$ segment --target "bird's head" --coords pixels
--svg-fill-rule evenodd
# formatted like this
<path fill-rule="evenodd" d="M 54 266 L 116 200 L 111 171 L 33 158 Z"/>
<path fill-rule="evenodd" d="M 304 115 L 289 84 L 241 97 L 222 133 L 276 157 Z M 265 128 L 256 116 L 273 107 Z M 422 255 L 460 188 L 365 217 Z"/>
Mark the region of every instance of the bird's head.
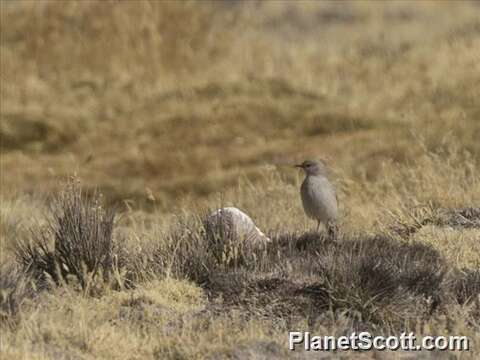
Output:
<path fill-rule="evenodd" d="M 326 169 L 324 164 L 320 161 L 312 160 L 306 160 L 302 163 L 294 166 L 303 169 L 306 174 L 309 175 L 323 175 L 326 173 Z"/>

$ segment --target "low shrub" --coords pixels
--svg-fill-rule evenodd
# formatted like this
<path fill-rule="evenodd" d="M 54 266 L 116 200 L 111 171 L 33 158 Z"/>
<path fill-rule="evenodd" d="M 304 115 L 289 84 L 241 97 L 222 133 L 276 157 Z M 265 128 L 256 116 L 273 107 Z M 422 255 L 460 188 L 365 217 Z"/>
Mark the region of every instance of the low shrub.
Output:
<path fill-rule="evenodd" d="M 49 207 L 51 211 L 45 217 L 45 225 L 32 227 L 29 230 L 29 237 L 17 242 L 15 251 L 17 260 L 27 272 L 45 283 L 48 278 L 58 284 L 62 280 L 68 281 L 71 277 L 75 278 L 84 290 L 100 274 L 105 279 L 109 278 L 116 265 L 115 245 L 112 234 L 113 230 L 115 213 L 114 209 L 104 209 L 101 204 L 101 197 L 97 192 L 90 196 L 83 192 L 77 180 L 72 178 L 65 186 L 61 192 L 54 197 Z"/>
<path fill-rule="evenodd" d="M 7 264 L 5 264 L 0 267 L 0 323 L 13 325 L 18 321 L 19 311 L 22 304 L 27 298 L 31 297 L 35 294 L 35 290 L 25 273 L 16 266 Z"/>

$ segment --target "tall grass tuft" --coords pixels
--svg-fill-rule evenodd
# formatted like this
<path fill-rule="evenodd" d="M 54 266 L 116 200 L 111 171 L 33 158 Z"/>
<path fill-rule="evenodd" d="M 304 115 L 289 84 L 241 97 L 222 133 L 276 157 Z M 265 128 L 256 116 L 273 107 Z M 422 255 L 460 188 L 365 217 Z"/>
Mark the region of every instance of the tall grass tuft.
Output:
<path fill-rule="evenodd" d="M 17 322 L 19 314 L 19 310 L 22 304 L 27 298 L 32 296 L 35 293 L 34 288 L 28 280 L 24 273 L 17 266 L 4 264 L 0 268 L 0 324 L 4 324 L 13 325 Z"/>
<path fill-rule="evenodd" d="M 15 254 L 17 259 L 29 273 L 40 279 L 51 278 L 55 283 L 74 277 L 84 289 L 89 286 L 90 282 L 100 275 L 106 280 L 112 273 L 114 269 L 115 249 L 112 233 L 114 224 L 115 210 L 111 208 L 106 209 L 101 206 L 101 194 L 95 193 L 91 197 L 81 189 L 78 180 L 72 178 L 66 184 L 60 193 L 51 201 L 49 214 L 45 217 L 46 225 L 30 228 L 28 240 L 17 242 Z"/>

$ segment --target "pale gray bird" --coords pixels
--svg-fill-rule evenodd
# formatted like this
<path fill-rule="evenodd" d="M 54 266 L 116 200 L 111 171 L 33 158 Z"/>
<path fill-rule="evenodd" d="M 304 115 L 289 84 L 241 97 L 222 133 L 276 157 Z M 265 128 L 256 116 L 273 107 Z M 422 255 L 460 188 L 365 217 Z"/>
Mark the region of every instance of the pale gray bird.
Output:
<path fill-rule="evenodd" d="M 325 165 L 321 161 L 307 160 L 300 164 L 295 166 L 303 169 L 306 175 L 300 190 L 301 197 L 304 210 L 307 216 L 317 221 L 317 232 L 321 223 L 327 228 L 330 235 L 334 235 L 336 231 L 336 224 L 338 210 L 338 206 L 336 192 L 334 187 L 327 177 Z"/>

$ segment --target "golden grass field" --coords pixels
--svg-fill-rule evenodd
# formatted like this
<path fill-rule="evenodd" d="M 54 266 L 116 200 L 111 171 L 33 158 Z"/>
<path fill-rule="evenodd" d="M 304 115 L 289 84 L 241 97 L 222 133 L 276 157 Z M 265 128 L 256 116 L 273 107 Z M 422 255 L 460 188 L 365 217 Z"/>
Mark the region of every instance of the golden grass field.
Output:
<path fill-rule="evenodd" d="M 262 359 L 337 356 L 352 358 L 480 358 L 480 37 L 480 5 L 474 1 L 263 1 L 1 1 L 0 116 L 1 211 L 0 347 L 3 359 Z M 105 269 L 107 280 L 90 274 L 54 279 L 44 275 L 36 257 L 29 266 L 19 259 L 19 245 L 31 242 L 34 250 L 43 235 L 50 255 L 57 259 L 57 247 L 47 226 L 61 226 L 52 219 L 51 201 L 62 208 L 79 188 L 87 195 L 97 188 L 103 208 L 117 207 L 110 253 L 119 262 Z M 321 355 L 288 350 L 288 330 L 302 329 L 321 334 L 342 334 L 363 328 L 382 335 L 409 329 L 419 335 L 465 335 L 471 337 L 470 352 L 351 352 Z M 251 216 L 259 227 L 274 239 L 272 247 L 260 253 L 240 253 L 249 260 L 237 266 L 215 262 L 201 233 L 200 217 L 207 211 L 224 205 L 237 206 Z M 298 191 L 303 176 L 291 165 L 306 158 L 322 158 L 329 166 L 340 200 L 340 241 L 333 245 L 313 231 L 315 224 L 304 216 Z M 374 285 L 377 273 L 362 277 L 357 271 L 365 266 L 391 276 Z M 64 180 L 75 174 L 81 187 L 65 188 Z M 307 291 L 317 287 L 331 295 L 320 300 Z M 303 251 L 291 245 L 304 240 L 311 243 Z"/>

